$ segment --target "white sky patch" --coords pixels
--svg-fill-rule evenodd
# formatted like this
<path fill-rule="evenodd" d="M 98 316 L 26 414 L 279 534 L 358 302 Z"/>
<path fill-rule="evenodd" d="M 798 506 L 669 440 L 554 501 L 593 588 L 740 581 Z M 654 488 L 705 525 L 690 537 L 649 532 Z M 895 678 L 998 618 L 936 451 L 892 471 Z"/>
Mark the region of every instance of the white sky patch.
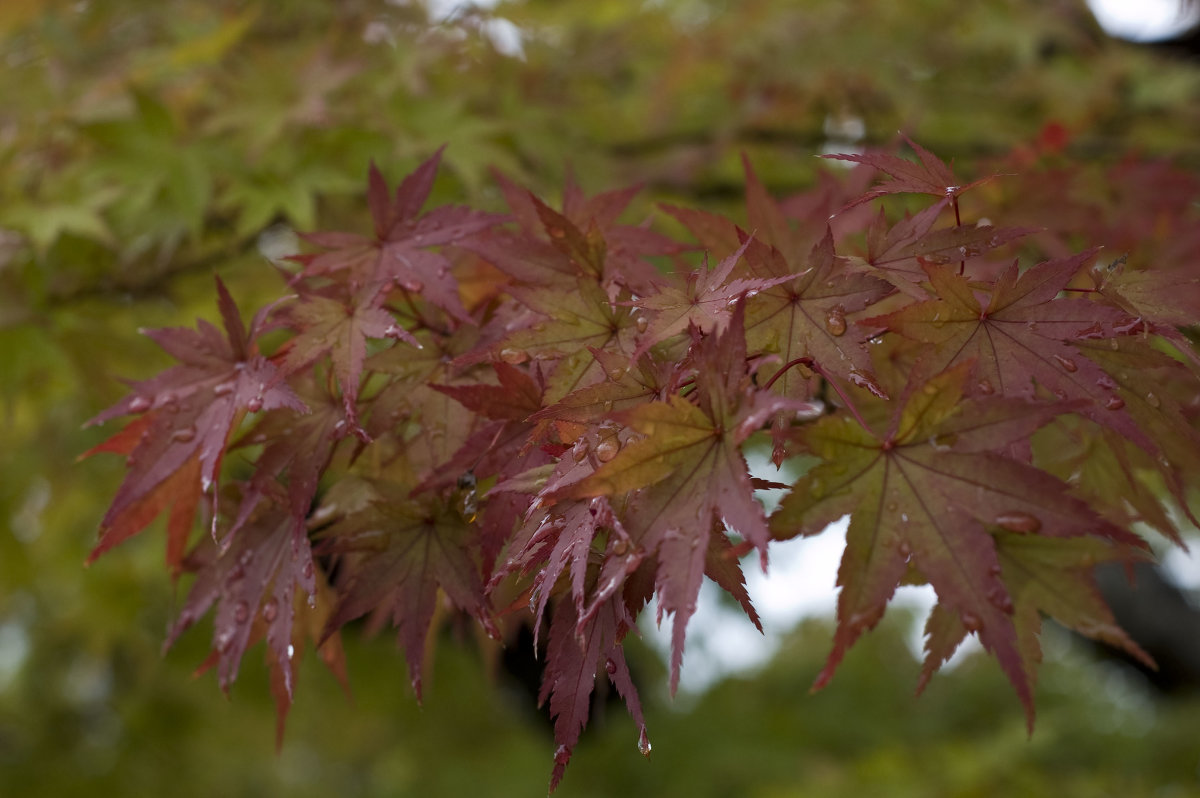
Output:
<path fill-rule="evenodd" d="M 1181 0 L 1088 0 L 1088 4 L 1101 27 L 1111 36 L 1137 42 L 1147 42 L 1173 38 L 1183 33 L 1200 22 L 1200 6 L 1189 6 Z"/>

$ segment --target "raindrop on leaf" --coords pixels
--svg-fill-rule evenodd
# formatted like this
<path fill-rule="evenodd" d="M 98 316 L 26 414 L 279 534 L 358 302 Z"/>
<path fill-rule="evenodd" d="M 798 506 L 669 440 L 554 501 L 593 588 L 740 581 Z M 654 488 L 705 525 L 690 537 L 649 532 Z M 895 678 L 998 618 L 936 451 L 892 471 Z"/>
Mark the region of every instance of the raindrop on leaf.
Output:
<path fill-rule="evenodd" d="M 1021 534 L 1033 534 L 1041 530 L 1041 522 L 1035 515 L 1022 511 L 1008 511 L 997 516 L 995 520 L 996 525 L 1008 531 Z"/>

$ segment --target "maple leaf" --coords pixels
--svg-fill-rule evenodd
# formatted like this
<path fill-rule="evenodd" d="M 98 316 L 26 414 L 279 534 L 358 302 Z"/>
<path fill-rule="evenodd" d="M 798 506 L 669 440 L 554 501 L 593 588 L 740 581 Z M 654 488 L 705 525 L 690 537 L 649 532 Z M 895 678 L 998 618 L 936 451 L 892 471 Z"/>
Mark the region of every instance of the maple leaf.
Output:
<path fill-rule="evenodd" d="M 302 384 L 301 393 L 310 412 L 302 415 L 291 412 L 267 413 L 231 447 L 263 445 L 262 453 L 256 458 L 254 474 L 244 489 L 240 509 L 230 529 L 231 535 L 237 531 L 263 499 L 274 497 L 283 474 L 287 473 L 286 506 L 298 529 L 302 529 L 316 494 L 321 475 L 327 467 L 335 445 L 350 432 L 350 423 L 344 408 L 329 391 L 318 389 L 310 378 Z"/>
<path fill-rule="evenodd" d="M 777 538 L 816 534 L 849 512 L 851 518 L 846 548 L 839 570 L 838 626 L 832 652 L 813 689 L 827 685 L 845 652 L 862 633 L 878 623 L 891 596 L 912 567 L 935 588 L 942 609 L 933 623 L 940 629 L 953 621 L 978 635 L 985 648 L 996 656 L 1032 719 L 1032 674 L 1024 657 L 1013 620 L 1013 599 L 1003 579 L 992 530 L 1060 537 L 1098 536 L 1134 547 L 1140 540 L 1105 520 L 1071 494 L 1069 486 L 1027 464 L 996 453 L 1006 442 L 1025 437 L 1067 408 L 992 396 L 961 401 L 973 363 L 964 363 L 922 384 L 911 383 L 883 433 L 859 426 L 851 417 L 828 416 L 800 433 L 810 451 L 824 461 L 799 480 L 769 522 Z"/>
<path fill-rule="evenodd" d="M 639 190 L 637 186 L 587 197 L 570 176 L 564 190 L 563 209 L 561 214 L 534 195 L 497 173 L 496 178 L 520 228 L 520 232 L 490 231 L 462 242 L 462 246 L 481 255 L 523 285 L 569 287 L 575 278 L 584 277 L 599 283 L 614 297 L 620 285 L 641 295 L 648 292 L 662 280 L 654 267 L 645 260 L 645 256 L 670 255 L 682 251 L 683 247 L 672 239 L 644 227 L 619 224 L 617 220 Z"/>
<path fill-rule="evenodd" d="M 255 341 L 265 328 L 270 307 L 258 311 L 247 330 L 224 284 L 216 278 L 219 306 L 226 332 L 223 336 L 213 324 L 199 319 L 197 329 L 165 328 L 143 331 L 181 363 L 150 379 L 132 383 L 133 393 L 87 422 L 98 424 L 124 414 L 143 414 L 106 442 L 90 450 L 84 456 L 104 451 L 127 454 L 128 472 L 101 523 L 100 540 L 91 553 L 88 562 L 124 540 L 140 532 L 167 506 L 173 507 L 168 527 L 168 565 L 177 569 L 200 496 L 215 485 L 229 436 L 244 414 L 284 407 L 303 412 L 308 409 L 287 385 L 276 384 L 277 368 L 256 352 Z"/>
<path fill-rule="evenodd" d="M 1158 448 L 1131 419 L 1110 375 L 1078 351 L 1078 345 L 1086 340 L 1115 338 L 1129 318 L 1118 308 L 1091 301 L 1057 296 L 1094 252 L 1088 251 L 1069 258 L 1046 261 L 1019 274 L 1014 262 L 991 284 L 982 287 L 991 291 L 986 306 L 976 296 L 976 285 L 947 267 L 925 266 L 937 298 L 910 305 L 884 316 L 864 319 L 862 324 L 882 326 L 912 340 L 931 345 L 922 353 L 923 362 L 933 373 L 969 360 L 978 362 L 976 393 L 1034 397 L 1038 387 L 1062 399 L 1088 399 L 1077 411 L 1093 421 L 1108 426 L 1154 453 Z"/>
<path fill-rule="evenodd" d="M 548 400 L 552 401 L 580 387 L 604 379 L 605 370 L 594 352 L 601 350 L 627 353 L 633 350 L 636 320 L 628 305 L 614 304 L 603 289 L 593 281 L 579 278 L 575 290 L 564 295 L 559 289 L 527 289 L 511 287 L 509 294 L 537 314 L 537 319 L 528 327 L 514 331 L 495 345 L 501 357 L 511 359 L 521 356 L 554 362 L 548 381 Z"/>
<path fill-rule="evenodd" d="M 726 257 L 711 271 L 707 264 L 660 288 L 656 293 L 634 300 L 632 304 L 644 312 L 648 311 L 649 321 L 641 336 L 634 358 L 638 357 L 655 345 L 686 330 L 691 324 L 708 333 L 720 333 L 726 328 L 732 314 L 731 309 L 740 297 L 793 279 L 795 275 L 787 275 L 768 278 L 730 278 L 732 272 L 750 244 L 748 239 L 738 250 Z"/>
<path fill-rule="evenodd" d="M 405 178 L 391 196 L 385 179 L 372 162 L 369 172 L 368 202 L 374 225 L 374 238 L 339 232 L 312 233 L 304 236 L 305 240 L 325 250 L 319 254 L 296 257 L 304 266 L 297 278 L 322 276 L 344 271 L 350 272 L 351 281 L 368 288 L 368 305 L 382 293 L 396 286 L 421 297 L 462 321 L 470 321 L 462 303 L 448 257 L 428 248 L 453 244 L 503 221 L 505 217 L 458 206 L 438 206 L 421 215 L 440 163 L 443 147 Z"/>
<path fill-rule="evenodd" d="M 385 309 L 368 304 L 363 297 L 350 302 L 312 292 L 298 302 L 285 306 L 280 313 L 281 320 L 297 331 L 297 335 L 285 343 L 274 357 L 282 376 L 296 373 L 327 354 L 330 358 L 342 393 L 347 416 L 356 424 L 357 414 L 356 405 L 368 338 L 398 338 L 420 348 L 420 342 L 406 330 Z"/>
<path fill-rule="evenodd" d="M 1120 628 L 1095 585 L 1092 573 L 1095 564 L 1113 561 L 1127 563 L 1149 559 L 1147 552 L 1092 537 L 1050 537 L 997 531 L 995 538 L 1002 576 L 1012 597 L 1013 620 L 1023 665 L 1032 682 L 1042 655 L 1039 639 L 1043 614 L 1082 635 L 1123 650 L 1149 668 L 1156 669 L 1153 659 Z M 926 656 L 917 691 L 924 689 L 933 674 L 953 653 L 967 633 L 959 618 L 938 605 L 926 623 Z"/>
<path fill-rule="evenodd" d="M 275 512 L 269 505 L 252 517 L 223 548 L 206 537 L 190 554 L 184 566 L 198 573 L 184 605 L 168 634 L 164 649 L 169 647 L 215 603 L 217 608 L 214 624 L 213 648 L 220 687 L 227 692 L 236 678 L 243 653 L 256 635 L 265 636 L 273 668 L 279 668 L 284 680 L 288 704 L 291 698 L 294 654 L 293 631 L 296 614 L 296 585 L 310 598 L 310 609 L 316 607 L 317 586 L 314 561 L 307 536 L 287 512 Z"/>
<path fill-rule="evenodd" d="M 739 446 L 776 412 L 800 405 L 784 398 L 751 391 L 745 360 L 742 303 L 738 303 L 726 333 L 703 338 L 697 355 L 695 403 L 678 393 L 611 416 L 644 436 L 629 443 L 586 478 L 555 493 L 555 498 L 585 498 L 593 496 L 619 496 L 638 491 L 621 520 L 632 541 L 647 553 L 657 555 L 658 569 L 656 576 L 661 611 L 674 615 L 670 684 L 673 692 L 677 685 L 687 623 L 695 608 L 696 598 L 704 572 L 712 534 L 723 535 L 722 522 L 758 549 L 764 566 L 769 533 Z"/>
<path fill-rule="evenodd" d="M 341 569 L 338 584 L 339 604 L 326 625 L 326 635 L 366 613 L 377 612 L 380 621 L 390 617 L 407 660 L 413 689 L 420 700 L 426 639 L 434 614 L 440 589 L 455 606 L 472 614 L 490 634 L 495 634 L 483 588 L 479 565 L 473 556 L 475 528 L 452 507 L 441 501 L 416 502 L 407 498 L 407 490 L 378 481 L 371 486 L 367 506 L 350 513 L 321 533 L 320 552 L 338 556 Z"/>
<path fill-rule="evenodd" d="M 906 136 L 901 136 L 917 156 L 919 162 L 914 162 L 889 153 L 875 152 L 857 154 L 841 153 L 820 156 L 825 158 L 855 162 L 876 168 L 892 178 L 847 204 L 849 208 L 889 194 L 902 193 L 913 193 L 926 194 L 947 200 L 956 198 L 969 189 L 992 179 L 994 175 L 964 184 L 955 176 L 950 166 Z"/>
<path fill-rule="evenodd" d="M 638 696 L 624 657 L 621 641 L 629 629 L 634 627 L 633 620 L 620 602 L 607 602 L 602 610 L 582 623 L 577 617 L 574 602 L 560 600 L 551 624 L 546 667 L 539 696 L 539 705 L 549 700 L 549 710 L 554 721 L 556 748 L 549 791 L 557 788 L 588 718 L 592 694 L 601 662 L 609 679 L 625 700 L 629 711 L 639 729 L 638 749 L 647 757 L 651 748 Z"/>

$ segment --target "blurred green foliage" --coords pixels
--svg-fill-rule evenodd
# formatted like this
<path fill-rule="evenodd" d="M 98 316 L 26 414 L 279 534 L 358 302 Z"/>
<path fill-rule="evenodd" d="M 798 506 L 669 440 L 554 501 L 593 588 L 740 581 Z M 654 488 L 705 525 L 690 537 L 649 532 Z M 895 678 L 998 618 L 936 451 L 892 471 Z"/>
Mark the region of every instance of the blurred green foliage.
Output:
<path fill-rule="evenodd" d="M 162 571 L 161 549 L 149 539 L 121 547 L 85 573 L 81 565 L 120 473 L 116 461 L 72 462 L 104 434 L 79 425 L 124 392 L 113 376 L 146 377 L 166 361 L 136 329 L 214 317 L 213 270 L 221 273 L 244 308 L 278 293 L 280 281 L 259 248 L 262 232 L 323 227 L 363 227 L 365 167 L 373 159 L 393 178 L 449 142 L 435 197 L 499 207 L 487 170 L 497 168 L 552 196 L 570 169 L 591 192 L 642 181 L 641 214 L 656 200 L 685 199 L 725 211 L 741 202 L 739 151 L 746 151 L 769 186 L 781 194 L 810 185 L 821 149 L 887 143 L 900 128 L 940 155 L 970 161 L 1030 145 L 1049 122 L 1063 125 L 1071 137 L 1064 157 L 1106 164 L 1131 151 L 1200 165 L 1200 70 L 1194 65 L 1107 40 L 1077 0 L 788 2 L 784 0 L 524 1 L 432 19 L 421 4 L 396 1 L 6 0 L 0 7 L 0 416 L 7 453 L 0 461 L 0 794 L 71 795 L 87 789 L 115 795 L 385 795 L 536 794 L 544 788 L 552 747 L 541 722 L 508 682 L 488 680 L 473 643 L 444 647 L 425 710 L 414 707 L 398 654 L 384 641 L 347 640 L 355 702 L 349 705 L 326 672 L 306 667 L 283 751 L 273 755 L 273 720 L 265 673 L 252 656 L 230 702 L 220 699 L 211 677 L 187 678 L 207 649 L 199 631 L 162 659 L 158 648 L 179 594 Z M 829 640 L 828 630 L 809 625 L 757 677 L 727 681 L 689 706 L 663 701 L 654 656 L 639 656 L 656 750 L 649 765 L 636 755 L 634 732 L 622 713 L 608 713 L 583 740 L 561 795 L 1163 795 L 1200 793 L 1190 727 L 1195 701 L 1155 702 L 1134 685 L 1068 654 L 1043 673 L 1038 732 L 1027 741 L 1017 705 L 992 668 L 969 663 L 936 681 L 919 703 L 910 698 L 915 668 L 893 631 L 877 634 L 821 696 L 805 695 Z"/>

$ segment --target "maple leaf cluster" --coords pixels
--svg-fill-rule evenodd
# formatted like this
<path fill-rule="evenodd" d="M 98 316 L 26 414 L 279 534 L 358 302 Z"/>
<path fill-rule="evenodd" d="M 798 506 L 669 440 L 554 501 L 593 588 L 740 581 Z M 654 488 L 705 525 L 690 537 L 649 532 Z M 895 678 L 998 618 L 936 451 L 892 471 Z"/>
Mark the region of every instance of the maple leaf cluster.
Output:
<path fill-rule="evenodd" d="M 699 589 L 706 577 L 728 592 L 758 625 L 742 566 L 767 568 L 772 542 L 816 534 L 849 515 L 833 648 L 815 686 L 824 686 L 855 639 L 878 623 L 898 585 L 930 583 L 939 600 L 929 619 L 922 684 L 970 633 L 995 657 L 1032 719 L 1042 617 L 1147 658 L 1116 624 L 1091 581 L 1094 564 L 1147 557 L 1136 523 L 1176 537 L 1166 501 L 1188 514 L 1187 493 L 1200 475 L 1196 356 L 1184 326 L 1200 316 L 1194 277 L 1174 291 L 1182 268 L 1160 272 L 1133 261 L 1105 267 L 1095 248 L 1072 252 L 1052 227 L 1001 227 L 964 218 L 965 198 L 1003 205 L 1003 178 L 964 183 L 941 160 L 909 141 L 915 160 L 887 153 L 835 156 L 861 167 L 786 202 L 772 199 L 747 162 L 745 226 L 701 209 L 663 207 L 690 240 L 620 221 L 637 189 L 588 196 L 569 182 L 558 210 L 501 176 L 507 216 L 450 205 L 425 210 L 441 152 L 392 189 L 372 165 L 367 191 L 372 233 L 319 232 L 285 277 L 288 298 L 260 310 L 247 328 L 222 282 L 216 282 L 224 334 L 210 323 L 147 332 L 179 362 L 94 419 L 135 418 L 93 451 L 127 455 L 128 473 L 106 515 L 92 558 L 141 531 L 168 508 L 167 563 L 195 576 L 167 643 L 214 608 L 211 664 L 227 689 L 248 646 L 264 639 L 282 731 L 300 651 L 308 644 L 344 679 L 339 629 L 362 617 L 368 628 L 395 627 L 418 699 L 434 627 L 456 613 L 474 618 L 487 634 L 507 642 L 526 623 L 546 664 L 541 692 L 555 723 L 554 787 L 587 721 L 598 676 L 611 680 L 640 728 L 639 749 L 651 750 L 623 643 L 651 603 L 672 623 L 669 683 L 674 692 Z M 812 465 L 790 484 L 749 473 L 745 451 L 768 447 L 777 465 L 803 454 Z M 220 483 L 222 455 L 233 450 L 253 467 L 249 479 Z M 924 198 L 901 216 L 863 204 L 895 193 Z M 755 492 L 772 486 L 790 491 L 768 516 Z M 286 341 L 266 354 L 258 348 L 267 330 L 284 330 Z M 198 508 L 212 521 L 193 537 Z"/>

